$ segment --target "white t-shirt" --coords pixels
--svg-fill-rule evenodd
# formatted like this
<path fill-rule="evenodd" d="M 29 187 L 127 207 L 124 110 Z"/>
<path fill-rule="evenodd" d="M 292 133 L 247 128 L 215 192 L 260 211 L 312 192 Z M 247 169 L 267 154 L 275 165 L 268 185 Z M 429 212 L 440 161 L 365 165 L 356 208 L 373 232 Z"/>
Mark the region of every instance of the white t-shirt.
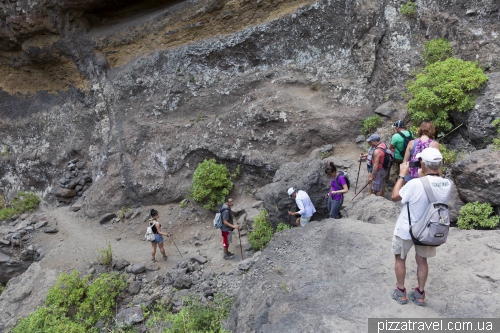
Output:
<path fill-rule="evenodd" d="M 308 195 L 305 191 L 299 190 L 296 195 L 295 200 L 297 205 L 299 209 L 299 214 L 304 217 L 311 217 L 316 211 L 314 206 L 311 201 L 310 197 Z"/>
<path fill-rule="evenodd" d="M 407 203 L 410 202 L 410 213 L 412 225 L 416 223 L 422 216 L 430 203 L 425 192 L 424 186 L 419 178 L 416 178 L 411 180 L 401 188 L 399 195 L 401 196 L 403 205 L 402 209 L 395 225 L 394 234 L 402 239 L 412 239 L 409 231 L 408 212 Z M 433 192 L 437 200 L 440 201 L 444 200 L 451 188 L 451 180 L 436 176 L 425 176 L 429 181 Z"/>

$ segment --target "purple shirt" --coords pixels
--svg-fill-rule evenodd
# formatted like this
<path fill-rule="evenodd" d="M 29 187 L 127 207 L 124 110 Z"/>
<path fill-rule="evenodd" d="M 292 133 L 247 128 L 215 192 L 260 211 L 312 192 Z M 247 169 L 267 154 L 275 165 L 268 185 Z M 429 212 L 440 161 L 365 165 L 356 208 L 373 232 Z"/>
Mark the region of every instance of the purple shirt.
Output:
<path fill-rule="evenodd" d="M 343 190 L 343 187 L 346 183 L 345 179 L 342 175 L 338 175 L 337 180 L 336 182 L 334 178 L 331 178 L 331 187 L 330 194 L 331 192 L 332 191 L 338 191 Z M 339 201 L 343 200 L 342 199 L 343 194 L 335 193 L 333 196 L 333 200 Z M 337 187 L 337 182 L 338 182 L 339 186 L 340 184 L 340 188 L 338 185 Z"/>

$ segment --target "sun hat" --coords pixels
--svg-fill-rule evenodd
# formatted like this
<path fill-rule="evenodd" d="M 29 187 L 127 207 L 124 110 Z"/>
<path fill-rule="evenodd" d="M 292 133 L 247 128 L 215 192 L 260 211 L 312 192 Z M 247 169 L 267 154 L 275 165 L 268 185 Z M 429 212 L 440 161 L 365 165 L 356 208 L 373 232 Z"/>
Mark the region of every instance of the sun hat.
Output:
<path fill-rule="evenodd" d="M 438 149 L 430 147 L 426 148 L 421 152 L 416 155 L 416 158 L 420 158 L 428 162 L 441 162 L 443 158 L 442 155 Z"/>
<path fill-rule="evenodd" d="M 291 196 L 295 191 L 296 190 L 292 187 L 290 188 L 289 188 L 287 192 L 289 196 L 290 198 Z"/>
<path fill-rule="evenodd" d="M 366 141 L 366 142 L 375 141 L 380 141 L 380 136 L 376 134 L 372 134 Z"/>

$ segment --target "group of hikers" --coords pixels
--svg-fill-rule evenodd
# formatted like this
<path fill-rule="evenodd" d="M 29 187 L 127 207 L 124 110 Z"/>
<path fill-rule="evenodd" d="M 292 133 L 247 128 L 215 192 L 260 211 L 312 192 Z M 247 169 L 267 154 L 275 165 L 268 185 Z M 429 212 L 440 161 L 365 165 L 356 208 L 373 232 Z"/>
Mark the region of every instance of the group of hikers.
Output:
<path fill-rule="evenodd" d="M 385 183 L 391 175 L 391 167 L 398 175 L 392 191 L 392 201 L 402 201 L 403 207 L 395 225 L 392 243 L 392 252 L 395 257 L 396 288 L 391 292 L 391 297 L 401 304 L 406 304 L 408 300 L 405 285 L 406 257 L 411 247 L 415 246 L 417 269 L 417 278 L 418 286 L 411 290 L 408 296 L 415 304 L 423 306 L 425 297 L 425 285 L 429 271 L 426 259 L 436 256 L 436 246 L 415 245 L 409 227 L 422 217 L 430 203 L 428 192 L 430 188 L 436 200 L 444 202 L 448 200 L 453 184 L 450 180 L 442 177 L 442 166 L 443 158 L 439 150 L 439 143 L 434 140 L 435 130 L 433 122 L 424 121 L 418 129 L 417 138 L 406 128 L 403 120 L 399 120 L 391 126 L 396 130 L 389 145 L 381 141 L 380 135 L 371 134 L 366 141 L 370 147 L 367 153 L 361 153 L 360 162 L 366 158 L 368 174 L 369 194 L 384 196 Z M 349 191 L 348 182 L 343 172 L 337 169 L 334 163 L 330 162 L 325 168 L 324 173 L 330 177 L 330 191 L 326 194 L 329 217 L 338 220 L 345 195 Z M 298 208 L 295 212 L 289 211 L 288 216 L 297 216 L 296 225 L 302 227 L 308 224 L 316 210 L 308 194 L 291 186 L 287 191 L 288 196 L 294 199 Z M 232 198 L 228 197 L 220 210 L 223 222 L 221 229 L 224 259 L 232 259 L 235 255 L 229 251 L 233 230 L 240 228 L 239 224 L 234 222 L 231 209 L 234 203 Z M 155 262 L 156 247 L 158 246 L 165 259 L 167 258 L 163 246 L 163 236 L 171 236 L 161 231 L 161 227 L 157 220 L 159 216 L 158 212 L 152 209 L 150 223 L 157 238 L 152 243 L 152 261 Z M 393 163 L 386 165 L 386 154 L 392 154 Z"/>

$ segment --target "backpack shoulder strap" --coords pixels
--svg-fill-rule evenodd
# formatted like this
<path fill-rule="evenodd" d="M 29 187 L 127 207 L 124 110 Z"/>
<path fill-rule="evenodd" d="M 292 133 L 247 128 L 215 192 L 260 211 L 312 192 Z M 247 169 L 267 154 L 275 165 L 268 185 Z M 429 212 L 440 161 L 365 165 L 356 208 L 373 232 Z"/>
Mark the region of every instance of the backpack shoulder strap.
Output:
<path fill-rule="evenodd" d="M 431 188 L 430 183 L 427 177 L 425 175 L 424 177 L 420 177 L 419 179 L 422 183 L 427 196 L 430 202 L 436 202 L 437 200 Z"/>
<path fill-rule="evenodd" d="M 431 202 L 436 202 L 437 200 L 430 186 L 430 183 L 427 177 L 422 177 L 420 178 L 419 178 L 422 182 L 425 191 L 428 197 Z M 446 204 L 448 204 L 451 194 L 453 190 L 454 184 L 451 180 L 447 180 L 450 181 L 450 188 L 446 196 L 442 202 Z"/>
<path fill-rule="evenodd" d="M 400 131 L 396 133 L 400 134 L 399 135 L 403 137 L 403 139 L 406 139 L 411 137 L 411 133 L 409 137 L 406 136 L 401 132 Z"/>

